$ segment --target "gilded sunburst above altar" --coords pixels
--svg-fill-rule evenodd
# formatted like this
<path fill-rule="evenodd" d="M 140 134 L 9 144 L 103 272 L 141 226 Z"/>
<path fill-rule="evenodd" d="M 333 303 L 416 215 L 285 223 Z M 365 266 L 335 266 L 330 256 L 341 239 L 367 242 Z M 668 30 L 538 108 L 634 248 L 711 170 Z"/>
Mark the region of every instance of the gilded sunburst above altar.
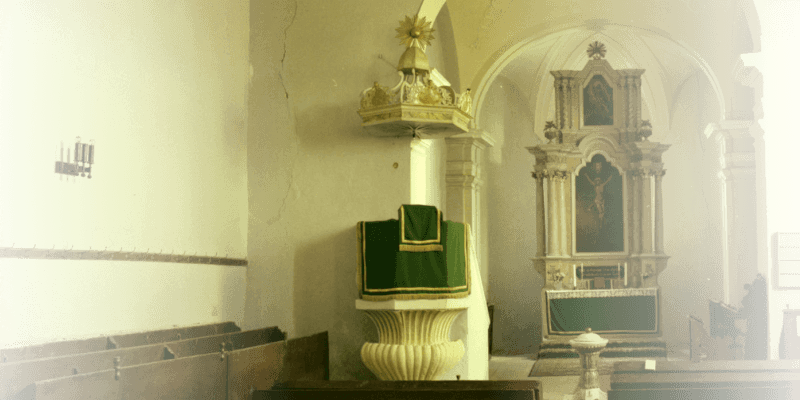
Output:
<path fill-rule="evenodd" d="M 414 17 L 406 16 L 404 21 L 400 21 L 400 27 L 395 29 L 398 33 L 396 37 L 401 39 L 401 43 L 407 47 L 412 47 L 415 43 L 424 51 L 426 47 L 431 44 L 431 40 L 436 38 L 431 34 L 435 31 L 432 27 L 432 22 L 428 22 L 425 17 L 418 17 L 416 14 Z"/>
<path fill-rule="evenodd" d="M 606 51 L 605 44 L 598 42 L 600 41 L 596 41 L 588 45 L 587 53 L 589 57 L 598 60 L 605 57 Z"/>

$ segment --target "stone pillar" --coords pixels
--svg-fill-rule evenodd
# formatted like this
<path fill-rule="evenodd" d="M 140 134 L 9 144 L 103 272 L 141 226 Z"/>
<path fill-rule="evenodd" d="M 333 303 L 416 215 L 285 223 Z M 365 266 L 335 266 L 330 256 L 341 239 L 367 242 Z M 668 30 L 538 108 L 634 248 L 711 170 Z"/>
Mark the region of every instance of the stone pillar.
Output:
<path fill-rule="evenodd" d="M 641 254 L 653 254 L 653 233 L 652 194 L 652 171 L 646 169 L 641 170 L 640 191 L 640 207 L 641 215 L 640 219 L 641 229 Z"/>
<path fill-rule="evenodd" d="M 559 206 L 557 196 L 559 192 L 556 173 L 555 171 L 548 171 L 548 200 L 547 207 L 548 211 L 547 228 L 547 256 L 556 256 L 560 254 L 559 231 L 559 224 L 558 220 L 560 213 L 558 212 Z"/>
<path fill-rule="evenodd" d="M 482 260 L 482 254 L 487 239 L 481 236 L 482 228 L 482 216 L 480 212 L 480 190 L 483 183 L 482 176 L 483 151 L 494 144 L 488 133 L 478 130 L 445 138 L 447 149 L 446 176 L 446 216 L 448 220 L 469 224 L 476 239 L 476 249 L 478 260 Z M 482 265 L 481 275 L 487 283 L 487 265 Z"/>
<path fill-rule="evenodd" d="M 569 194 L 572 191 L 569 189 L 571 184 L 570 180 L 571 174 L 566 171 L 559 174 L 560 194 L 560 205 L 559 209 L 560 213 L 559 218 L 561 222 L 560 231 L 560 235 L 561 251 L 560 255 L 567 256 L 571 254 L 570 238 L 571 225 L 569 222 L 568 218 L 571 218 L 570 207 L 571 201 Z"/>
<path fill-rule="evenodd" d="M 654 209 L 655 216 L 654 237 L 655 247 L 655 254 L 664 254 L 663 241 L 663 216 L 662 193 L 662 178 L 666 171 L 664 170 L 656 171 L 655 178 L 654 202 L 655 210 Z"/>
<path fill-rule="evenodd" d="M 632 221 L 631 254 L 641 254 L 641 222 L 640 224 L 641 216 L 640 206 L 641 190 L 641 176 L 638 170 L 631 170 L 632 190 L 631 196 L 632 200 L 631 202 L 632 208 L 631 213 L 632 217 Z"/>
<path fill-rule="evenodd" d="M 533 172 L 532 175 L 535 179 L 536 202 L 535 207 L 535 217 L 537 222 L 536 247 L 536 256 L 541 257 L 546 255 L 546 242 L 545 238 L 546 234 L 545 229 L 537 229 L 545 226 L 538 221 L 545 221 L 545 213 L 544 180 L 544 173 L 538 172 Z"/>
<path fill-rule="evenodd" d="M 725 237 L 723 244 L 723 279 L 725 283 L 725 303 L 738 304 L 744 296 L 743 285 L 752 281 L 758 273 L 757 227 L 755 151 L 754 139 L 749 131 L 753 121 L 735 121 L 727 120 L 713 125 L 707 134 L 714 134 L 720 145 L 720 158 L 721 170 L 719 175 L 722 181 L 722 192 L 723 220 Z"/>

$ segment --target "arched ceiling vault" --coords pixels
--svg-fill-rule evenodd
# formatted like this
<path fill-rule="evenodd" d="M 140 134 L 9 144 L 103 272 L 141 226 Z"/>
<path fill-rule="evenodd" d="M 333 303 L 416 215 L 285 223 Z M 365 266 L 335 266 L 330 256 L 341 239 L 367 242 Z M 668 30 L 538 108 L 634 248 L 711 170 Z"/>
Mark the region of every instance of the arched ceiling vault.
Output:
<path fill-rule="evenodd" d="M 615 69 L 630 68 L 645 69 L 642 92 L 644 116 L 654 124 L 654 135 L 660 130 L 669 130 L 671 108 L 685 81 L 691 76 L 701 76 L 713 94 L 713 100 L 705 105 L 711 115 L 726 115 L 726 101 L 733 85 L 731 63 L 735 58 L 738 47 L 731 43 L 732 32 L 738 28 L 752 37 L 753 48 L 758 49 L 758 19 L 751 11 L 752 0 L 736 0 L 733 8 L 730 0 L 685 0 L 667 4 L 656 0 L 632 3 L 609 0 L 566 0 L 556 3 L 552 2 L 501 0 L 447 0 L 455 38 L 453 45 L 458 58 L 461 89 L 471 87 L 477 112 L 476 123 L 480 128 L 483 98 L 499 76 L 503 76 L 529 95 L 530 112 L 538 132 L 552 115 L 552 70 L 568 69 L 581 70 L 587 60 L 585 50 L 588 44 L 596 40 L 603 42 L 608 49 L 606 58 Z M 445 0 L 422 0 L 420 12 L 432 20 L 445 4 Z"/>
<path fill-rule="evenodd" d="M 586 49 L 589 43 L 599 41 L 605 44 L 607 49 L 606 58 L 614 69 L 645 69 L 642 82 L 643 118 L 650 119 L 655 131 L 670 129 L 671 108 L 685 81 L 690 77 L 702 72 L 716 93 L 717 103 L 709 106 L 719 108 L 719 114 L 723 115 L 724 103 L 716 78 L 704 63 L 678 44 L 657 34 L 622 25 L 606 25 L 600 30 L 588 29 L 584 26 L 566 29 L 528 42 L 514 50 L 513 54 L 503 57 L 504 62 L 491 69 L 492 73 L 484 77 L 476 93 L 476 104 L 478 108 L 476 123 L 480 127 L 482 96 L 486 89 L 501 75 L 529 94 L 530 112 L 535 122 L 536 130 L 540 135 L 546 121 L 553 119 L 553 78 L 549 71 L 560 70 L 582 70 L 588 60 Z"/>

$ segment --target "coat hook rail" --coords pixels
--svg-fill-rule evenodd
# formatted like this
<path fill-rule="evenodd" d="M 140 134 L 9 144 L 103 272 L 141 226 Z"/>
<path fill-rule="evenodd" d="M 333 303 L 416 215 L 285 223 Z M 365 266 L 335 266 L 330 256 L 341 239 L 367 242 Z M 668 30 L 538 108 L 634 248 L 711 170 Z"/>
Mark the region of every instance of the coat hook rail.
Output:
<path fill-rule="evenodd" d="M 11 247 L 0 247 L 0 258 L 37 259 L 60 260 L 101 260 L 124 261 L 156 262 L 194 264 L 208 264 L 224 266 L 248 266 L 247 258 L 229 258 L 227 252 L 225 257 L 217 257 L 218 251 L 214 256 L 206 255 L 199 255 L 199 251 L 187 256 L 187 251 L 176 255 L 174 250 L 168 254 L 163 253 L 163 248 L 159 253 L 143 252 L 136 252 L 136 247 L 131 251 L 124 251 L 122 247 L 118 250 L 108 250 L 108 246 L 101 250 L 86 250 L 74 249 L 74 245 L 62 248 L 37 248 L 36 244 L 32 248 L 17 247 L 15 242 Z"/>

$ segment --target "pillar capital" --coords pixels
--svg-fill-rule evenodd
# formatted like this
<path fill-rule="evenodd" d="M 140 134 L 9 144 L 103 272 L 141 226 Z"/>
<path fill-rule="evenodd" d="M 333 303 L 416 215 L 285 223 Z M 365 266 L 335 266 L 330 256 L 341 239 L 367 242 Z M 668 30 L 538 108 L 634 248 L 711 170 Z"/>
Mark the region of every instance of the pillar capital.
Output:
<path fill-rule="evenodd" d="M 756 164 L 755 155 L 755 144 L 756 138 L 762 136 L 763 132 L 758 124 L 751 120 L 724 120 L 718 123 L 712 123 L 708 125 L 705 132 L 707 137 L 713 137 L 720 144 L 720 165 L 723 173 L 719 176 L 727 175 L 725 179 L 730 179 L 731 174 L 723 172 L 727 170 L 742 169 L 754 169 Z"/>
<path fill-rule="evenodd" d="M 482 149 L 489 147 L 493 147 L 495 145 L 495 141 L 491 134 L 484 130 L 480 129 L 474 129 L 468 132 L 451 136 L 445 139 L 446 143 L 450 146 L 450 144 L 460 144 L 464 145 L 466 144 L 478 146 Z"/>

